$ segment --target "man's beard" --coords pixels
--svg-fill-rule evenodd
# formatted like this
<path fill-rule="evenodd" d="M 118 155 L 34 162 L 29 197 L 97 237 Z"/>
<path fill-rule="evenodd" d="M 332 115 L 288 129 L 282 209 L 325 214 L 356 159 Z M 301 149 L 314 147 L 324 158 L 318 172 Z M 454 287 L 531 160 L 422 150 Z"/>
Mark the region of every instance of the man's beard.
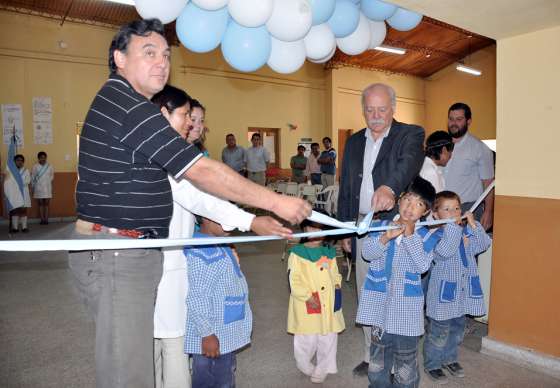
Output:
<path fill-rule="evenodd" d="M 460 138 L 465 135 L 468 130 L 468 126 L 466 125 L 465 125 L 462 127 L 455 126 L 449 127 L 448 125 L 448 131 L 449 135 L 453 138 Z M 457 131 L 452 133 L 451 128 L 454 128 L 452 127 L 457 128 Z"/>

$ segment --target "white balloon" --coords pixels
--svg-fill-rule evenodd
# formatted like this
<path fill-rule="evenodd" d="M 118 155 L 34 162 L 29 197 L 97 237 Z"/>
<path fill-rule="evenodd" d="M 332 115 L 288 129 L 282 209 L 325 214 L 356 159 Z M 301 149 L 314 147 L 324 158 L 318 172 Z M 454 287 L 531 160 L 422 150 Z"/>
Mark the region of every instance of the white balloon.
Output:
<path fill-rule="evenodd" d="M 229 0 L 192 0 L 194 4 L 203 9 L 210 10 L 216 10 L 221 8 L 227 5 L 228 1 Z M 161 1 L 157 1 L 158 5 L 163 8 L 168 6 L 167 5 L 167 0 L 163 5 Z"/>
<path fill-rule="evenodd" d="M 382 44 L 386 36 L 386 25 L 384 21 L 377 21 L 369 20 L 370 34 L 370 40 L 369 49 L 373 49 L 378 46 Z"/>
<path fill-rule="evenodd" d="M 311 61 L 323 59 L 329 55 L 336 47 L 336 41 L 333 33 L 327 23 L 323 23 L 312 27 L 304 40 L 307 58 Z"/>
<path fill-rule="evenodd" d="M 272 15 L 265 25 L 272 36 L 280 40 L 287 41 L 294 41 L 299 40 L 305 37 L 312 25 L 312 10 L 308 0 L 274 0 Z"/>
<path fill-rule="evenodd" d="M 292 42 L 287 42 L 279 40 L 273 37 L 271 37 L 272 48 L 270 57 L 267 63 L 270 68 L 278 73 L 287 74 L 297 71 L 305 62 L 306 56 L 305 46 L 303 40 L 300 40 Z"/>
<path fill-rule="evenodd" d="M 181 14 L 181 13 L 188 2 L 188 0 L 167 0 L 164 8 L 159 0 L 135 0 L 135 7 L 139 15 L 144 19 L 158 18 L 164 25 L 173 21 Z"/>
<path fill-rule="evenodd" d="M 273 6 L 273 0 L 229 0 L 228 7 L 229 12 L 232 18 L 239 24 L 246 27 L 257 27 L 265 24 L 272 14 Z"/>
<path fill-rule="evenodd" d="M 360 12 L 360 16 L 359 23 L 355 31 L 346 37 L 336 39 L 337 45 L 341 51 L 349 55 L 357 55 L 362 53 L 368 49 L 370 44 L 371 37 L 370 30 L 369 19 Z"/>
<path fill-rule="evenodd" d="M 322 58 L 316 60 L 310 59 L 308 58 L 310 62 L 314 63 L 318 63 L 318 64 L 327 62 L 328 61 L 333 57 L 336 51 L 336 44 L 335 46 L 330 53 L 326 56 Z"/>

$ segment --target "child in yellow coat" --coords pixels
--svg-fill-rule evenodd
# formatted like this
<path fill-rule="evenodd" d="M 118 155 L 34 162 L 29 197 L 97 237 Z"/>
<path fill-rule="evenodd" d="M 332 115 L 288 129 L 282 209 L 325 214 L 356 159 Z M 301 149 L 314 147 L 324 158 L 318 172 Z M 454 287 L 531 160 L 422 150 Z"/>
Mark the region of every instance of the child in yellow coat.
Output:
<path fill-rule="evenodd" d="M 290 293 L 288 319 L 288 332 L 294 334 L 294 354 L 298 369 L 310 377 L 313 383 L 322 383 L 329 373 L 333 374 L 337 372 L 336 358 L 338 333 L 344 330 L 345 325 L 341 307 L 341 276 L 338 270 L 335 249 L 324 244 L 324 238 L 313 238 L 291 249 L 288 261 L 288 273 L 290 288 Z M 305 220 L 301 226 L 306 233 L 321 230 L 321 225 Z M 316 365 L 310 362 L 316 354 Z"/>

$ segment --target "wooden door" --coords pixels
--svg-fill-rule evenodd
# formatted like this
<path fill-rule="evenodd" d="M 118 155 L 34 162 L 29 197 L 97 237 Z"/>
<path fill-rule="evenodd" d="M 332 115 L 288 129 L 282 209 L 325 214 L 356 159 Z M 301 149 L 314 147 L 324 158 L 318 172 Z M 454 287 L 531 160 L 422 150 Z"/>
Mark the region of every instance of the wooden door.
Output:
<path fill-rule="evenodd" d="M 337 157 L 338 161 L 337 176 L 337 181 L 339 180 L 341 168 L 342 168 L 342 163 L 344 154 L 344 150 L 347 139 L 352 135 L 353 130 L 351 129 L 338 129 L 338 140 Z"/>

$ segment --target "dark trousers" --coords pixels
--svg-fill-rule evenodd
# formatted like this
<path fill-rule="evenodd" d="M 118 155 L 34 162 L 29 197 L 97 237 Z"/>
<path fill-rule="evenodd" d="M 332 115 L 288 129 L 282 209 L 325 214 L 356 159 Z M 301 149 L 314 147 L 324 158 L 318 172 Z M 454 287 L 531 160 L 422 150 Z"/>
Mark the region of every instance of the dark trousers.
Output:
<path fill-rule="evenodd" d="M 426 333 L 423 352 L 424 356 L 424 368 L 429 371 L 439 369 L 444 365 L 450 364 L 458 361 L 458 346 L 463 342 L 465 327 L 465 316 L 439 321 L 428 317 L 428 328 Z"/>
<path fill-rule="evenodd" d="M 312 173 L 310 176 L 311 183 L 315 185 L 316 184 L 321 184 L 321 173 Z"/>
<path fill-rule="evenodd" d="M 418 345 L 420 336 L 407 336 L 384 333 L 380 341 L 372 336 L 371 343 L 370 358 L 368 376 L 370 388 L 387 388 L 391 387 L 410 388 L 418 388 L 420 378 L 417 357 Z M 394 375 L 391 380 L 391 371 L 394 365 Z"/>
<path fill-rule="evenodd" d="M 234 351 L 229 353 L 220 355 L 218 358 L 209 358 L 202 355 L 196 354 L 193 355 L 192 366 L 192 388 L 235 388 L 236 355 Z"/>
<path fill-rule="evenodd" d="M 109 250 L 69 252 L 69 265 L 80 296 L 94 319 L 96 332 L 95 345 L 96 382 L 97 388 L 152 388 L 154 383 L 153 338 L 153 318 L 156 290 L 162 275 L 162 252 L 158 249 L 131 249 L 127 250 Z M 97 237 L 74 234 L 74 238 L 95 238 Z M 113 235 L 100 235 L 96 238 L 113 238 Z"/>

